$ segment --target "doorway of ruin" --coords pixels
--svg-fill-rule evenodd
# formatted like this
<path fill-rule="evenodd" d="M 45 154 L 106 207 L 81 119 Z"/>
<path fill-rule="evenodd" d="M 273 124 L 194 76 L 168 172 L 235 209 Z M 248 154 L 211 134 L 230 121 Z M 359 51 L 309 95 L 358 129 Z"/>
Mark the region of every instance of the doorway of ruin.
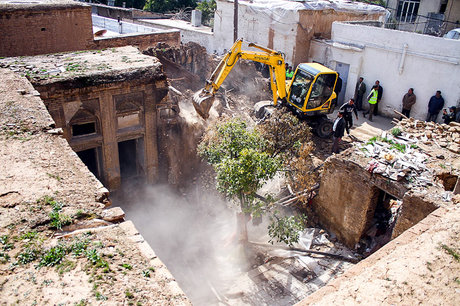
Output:
<path fill-rule="evenodd" d="M 91 172 L 100 180 L 102 179 L 102 169 L 101 148 L 99 147 L 95 148 L 92 148 L 76 152 L 78 156 Z"/>
<path fill-rule="evenodd" d="M 377 187 L 373 187 L 373 194 L 367 215 L 366 229 L 365 230 L 360 241 L 360 249 L 361 253 L 369 255 L 376 251 L 391 240 L 393 230 L 398 214 L 399 209 L 402 204 L 402 200 Z"/>
<path fill-rule="evenodd" d="M 143 157 L 144 147 L 144 143 L 143 138 L 137 138 L 118 142 L 119 165 L 120 167 L 120 175 L 122 183 L 127 180 L 131 178 L 142 176 L 142 172 L 144 161 Z"/>

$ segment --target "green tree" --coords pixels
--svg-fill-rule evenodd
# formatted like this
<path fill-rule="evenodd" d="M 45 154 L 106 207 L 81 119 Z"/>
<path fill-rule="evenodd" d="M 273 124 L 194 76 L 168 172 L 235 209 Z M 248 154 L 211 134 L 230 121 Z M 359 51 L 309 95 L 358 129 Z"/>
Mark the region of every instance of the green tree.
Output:
<path fill-rule="evenodd" d="M 217 6 L 215 0 L 211 0 L 209 1 L 205 0 L 203 1 L 198 3 L 196 9 L 201 11 L 202 13 L 202 20 L 203 24 L 210 26 L 212 26 L 214 18 L 214 13 L 216 9 Z"/>
<path fill-rule="evenodd" d="M 281 169 L 282 164 L 281 159 L 266 151 L 267 143 L 257 129 L 248 128 L 247 124 L 241 119 L 236 118 L 217 122 L 208 129 L 198 147 L 199 154 L 213 166 L 217 176 L 217 190 L 227 197 L 238 201 L 241 211 L 238 216 L 239 241 L 247 242 L 248 238 L 246 224 L 248 215 L 256 216 L 269 210 L 269 204 L 259 200 L 256 192 Z M 283 218 L 273 215 L 273 221 L 278 225 L 272 225 L 269 235 L 290 245 L 298 240 L 298 223 L 292 222 L 292 218 Z"/>
<path fill-rule="evenodd" d="M 143 9 L 143 8 L 145 4 L 145 0 L 115 0 L 115 6 L 120 7 L 121 7 L 123 6 L 123 2 L 125 2 L 126 9 L 127 8 L 132 8 Z"/>
<path fill-rule="evenodd" d="M 146 11 L 156 12 L 161 13 L 168 12 L 180 9 L 189 7 L 192 8 L 196 7 L 196 1 L 194 0 L 146 0 L 145 4 L 143 8 Z"/>

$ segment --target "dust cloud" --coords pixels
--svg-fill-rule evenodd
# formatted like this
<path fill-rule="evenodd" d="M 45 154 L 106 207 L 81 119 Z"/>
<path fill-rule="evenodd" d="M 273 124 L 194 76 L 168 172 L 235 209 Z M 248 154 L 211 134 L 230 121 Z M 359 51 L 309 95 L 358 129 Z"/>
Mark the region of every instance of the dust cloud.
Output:
<path fill-rule="evenodd" d="M 136 188 L 128 192 L 124 190 L 124 200 L 115 199 L 114 204 L 118 204 L 126 213 L 126 218 L 133 221 L 136 227 L 165 264 L 194 305 L 205 305 L 216 304 L 228 288 L 232 286 L 239 275 L 248 268 L 244 251 L 237 242 L 236 235 L 236 220 L 234 211 L 228 208 L 225 202 L 216 195 L 206 193 L 197 187 L 187 191 L 186 195 L 181 195 L 168 186 L 145 186 Z"/>

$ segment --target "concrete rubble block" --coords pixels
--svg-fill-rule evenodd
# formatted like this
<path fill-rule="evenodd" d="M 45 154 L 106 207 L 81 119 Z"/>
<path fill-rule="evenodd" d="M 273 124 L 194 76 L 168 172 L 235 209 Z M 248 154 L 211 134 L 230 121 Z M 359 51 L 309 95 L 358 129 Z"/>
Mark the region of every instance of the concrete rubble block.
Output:
<path fill-rule="evenodd" d="M 124 221 L 125 214 L 123 210 L 119 207 L 115 207 L 113 208 L 112 208 L 105 210 L 102 211 L 102 219 L 108 222 L 119 222 Z"/>

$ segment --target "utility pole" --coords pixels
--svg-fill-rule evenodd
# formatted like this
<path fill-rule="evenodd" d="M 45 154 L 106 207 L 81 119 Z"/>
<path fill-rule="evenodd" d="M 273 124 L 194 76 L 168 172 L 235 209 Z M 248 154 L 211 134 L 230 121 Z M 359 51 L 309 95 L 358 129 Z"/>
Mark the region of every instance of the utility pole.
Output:
<path fill-rule="evenodd" d="M 238 38 L 238 0 L 234 0 L 234 43 Z"/>

